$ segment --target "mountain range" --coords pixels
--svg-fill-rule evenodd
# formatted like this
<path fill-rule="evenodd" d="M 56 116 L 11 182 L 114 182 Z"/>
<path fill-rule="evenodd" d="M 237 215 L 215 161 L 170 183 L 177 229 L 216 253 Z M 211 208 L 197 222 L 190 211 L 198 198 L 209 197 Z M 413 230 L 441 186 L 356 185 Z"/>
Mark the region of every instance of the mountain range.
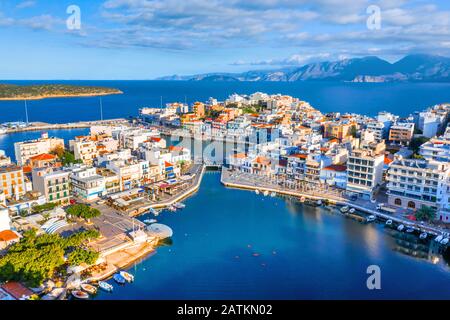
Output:
<path fill-rule="evenodd" d="M 311 63 L 303 66 L 269 70 L 257 70 L 240 73 L 215 73 L 201 74 L 186 76 L 175 75 L 158 78 L 157 80 L 209 81 L 325 81 L 360 82 L 450 82 L 450 58 L 441 56 L 422 54 L 415 54 L 406 56 L 394 64 L 375 56 L 370 56 L 362 58 L 358 58 L 346 59 L 338 61 L 331 61 Z"/>

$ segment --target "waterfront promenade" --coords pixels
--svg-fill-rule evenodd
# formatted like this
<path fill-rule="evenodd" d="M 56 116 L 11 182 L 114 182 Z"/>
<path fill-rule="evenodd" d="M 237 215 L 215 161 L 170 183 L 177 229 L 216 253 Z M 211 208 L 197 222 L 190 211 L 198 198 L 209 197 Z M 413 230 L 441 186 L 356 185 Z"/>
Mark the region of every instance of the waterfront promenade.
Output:
<path fill-rule="evenodd" d="M 117 119 L 100 120 L 90 121 L 84 121 L 69 123 L 53 124 L 42 122 L 33 122 L 28 124 L 30 125 L 23 127 L 7 128 L 6 133 L 13 133 L 34 131 L 49 130 L 64 130 L 71 129 L 90 128 L 91 126 L 102 125 L 124 125 L 129 124 L 127 120 L 123 118 L 119 118 Z"/>
<path fill-rule="evenodd" d="M 390 214 L 378 211 L 376 208 L 378 204 L 377 202 L 373 203 L 370 201 L 359 200 L 353 201 L 346 197 L 343 191 L 332 188 L 323 189 L 309 185 L 294 185 L 288 186 L 285 182 L 275 181 L 269 177 L 235 171 L 223 167 L 221 175 L 221 183 L 227 187 L 249 190 L 255 190 L 273 192 L 280 194 L 313 200 L 327 200 L 331 204 L 342 206 L 347 206 L 352 207 L 361 212 L 375 216 L 384 221 L 390 219 L 397 223 L 406 225 L 420 232 L 426 232 L 433 235 L 440 235 L 449 232 L 448 230 L 435 226 L 410 220 L 402 216 L 399 210 L 394 214 Z"/>

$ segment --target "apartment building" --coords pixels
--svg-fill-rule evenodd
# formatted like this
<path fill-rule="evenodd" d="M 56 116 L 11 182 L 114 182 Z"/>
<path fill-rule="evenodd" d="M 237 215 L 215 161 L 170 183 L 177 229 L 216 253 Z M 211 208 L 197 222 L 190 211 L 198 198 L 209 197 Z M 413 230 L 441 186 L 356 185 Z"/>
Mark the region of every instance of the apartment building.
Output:
<path fill-rule="evenodd" d="M 11 164 L 11 160 L 10 157 L 7 157 L 5 151 L 1 150 L 0 151 L 0 167 L 5 166 L 7 166 Z"/>
<path fill-rule="evenodd" d="M 347 163 L 347 183 L 346 190 L 350 193 L 355 194 L 364 199 L 368 200 L 372 199 L 377 188 L 382 182 L 384 159 L 384 155 L 375 153 L 373 150 L 363 149 L 355 149 L 349 155 Z"/>
<path fill-rule="evenodd" d="M 445 135 L 438 138 L 433 138 L 428 141 L 420 146 L 420 154 L 427 160 L 441 161 L 446 162 L 450 162 L 450 126 L 446 131 Z"/>
<path fill-rule="evenodd" d="M 42 154 L 49 153 L 57 148 L 64 148 L 64 140 L 59 138 L 49 138 L 47 133 L 43 133 L 41 138 L 35 140 L 20 142 L 16 142 L 14 145 L 16 161 L 17 161 L 18 165 L 25 165 L 31 157 Z"/>
<path fill-rule="evenodd" d="M 414 133 L 414 123 L 408 123 L 398 123 L 396 124 L 391 126 L 389 133 L 389 141 L 396 143 L 405 144 L 409 144 L 409 143 L 413 137 Z"/>
<path fill-rule="evenodd" d="M 323 137 L 326 138 L 338 138 L 336 139 L 342 140 L 351 136 L 351 131 L 352 129 L 356 124 L 352 122 L 341 122 L 331 121 L 323 124 L 323 130 L 324 128 Z"/>
<path fill-rule="evenodd" d="M 18 199 L 26 193 L 25 179 L 22 167 L 14 165 L 9 165 L 7 166 L 0 167 L 0 192 L 4 194 L 5 198 L 13 198 Z"/>
<path fill-rule="evenodd" d="M 77 168 L 72 170 L 70 177 L 71 187 L 72 194 L 76 196 L 84 199 L 88 201 L 93 201 L 106 194 L 105 178 L 97 173 L 96 168 Z"/>
<path fill-rule="evenodd" d="M 65 170 L 59 169 L 48 167 L 50 168 L 41 168 L 33 169 L 32 174 L 33 190 L 38 191 L 45 196 L 47 202 L 65 204 L 69 203 L 70 199 L 70 170 Z"/>
<path fill-rule="evenodd" d="M 97 174 L 103 177 L 105 182 L 105 193 L 108 194 L 113 194 L 121 191 L 121 185 L 119 177 L 116 173 L 109 169 L 105 168 L 96 168 Z"/>
<path fill-rule="evenodd" d="M 427 206 L 437 210 L 448 207 L 449 190 L 450 164 L 446 162 L 429 161 L 425 160 L 396 158 L 390 165 L 387 176 L 388 200 L 389 204 L 407 209 L 419 209 L 423 206 Z"/>
<path fill-rule="evenodd" d="M 80 136 L 69 142 L 70 146 L 74 153 L 75 159 L 80 160 L 87 165 L 92 165 L 95 159 L 98 157 L 99 153 L 97 149 L 97 141 L 89 136 Z"/>

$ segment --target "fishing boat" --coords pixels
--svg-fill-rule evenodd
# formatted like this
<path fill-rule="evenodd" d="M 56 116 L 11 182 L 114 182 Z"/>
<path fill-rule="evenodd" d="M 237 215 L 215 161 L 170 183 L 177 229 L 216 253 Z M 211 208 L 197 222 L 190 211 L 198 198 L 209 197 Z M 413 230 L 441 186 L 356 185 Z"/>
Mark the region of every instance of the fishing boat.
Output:
<path fill-rule="evenodd" d="M 441 242 L 440 240 L 440 244 L 445 245 L 447 245 L 449 241 L 449 238 L 444 238 Z"/>
<path fill-rule="evenodd" d="M 398 231 L 401 231 L 406 227 L 402 224 L 400 224 L 397 228 Z"/>
<path fill-rule="evenodd" d="M 264 196 L 268 196 L 269 195 L 269 191 L 265 190 L 263 193 Z"/>
<path fill-rule="evenodd" d="M 385 224 L 388 226 L 391 226 L 393 223 L 394 222 L 390 219 L 388 219 Z"/>
<path fill-rule="evenodd" d="M 372 222 L 376 220 L 376 217 L 373 215 L 371 215 L 366 218 L 366 222 Z"/>
<path fill-rule="evenodd" d="M 415 232 L 414 231 L 414 229 L 412 228 L 407 228 L 406 232 L 409 233 Z"/>
<path fill-rule="evenodd" d="M 343 214 L 344 213 L 348 212 L 350 208 L 347 206 L 342 207 L 340 210 Z"/>
<path fill-rule="evenodd" d="M 173 206 L 178 209 L 183 209 L 187 206 L 185 204 L 178 202 L 176 203 L 174 203 Z"/>
<path fill-rule="evenodd" d="M 258 189 L 257 190 L 256 188 L 255 192 L 258 196 L 260 192 Z"/>
<path fill-rule="evenodd" d="M 436 242 L 441 242 L 442 241 L 444 237 L 442 235 L 438 235 L 435 239 Z"/>
<path fill-rule="evenodd" d="M 348 212 L 352 214 L 355 213 L 356 209 L 355 211 L 355 208 L 350 208 Z"/>
<path fill-rule="evenodd" d="M 99 281 L 98 284 L 100 289 L 101 289 L 107 292 L 111 292 L 113 291 L 113 287 L 112 285 L 108 283 L 103 281 Z"/>
<path fill-rule="evenodd" d="M 119 284 L 125 284 L 127 282 L 125 278 L 121 275 L 117 273 L 118 274 L 114 274 L 113 279 Z"/>
<path fill-rule="evenodd" d="M 426 232 L 422 232 L 419 237 L 421 239 L 426 239 L 428 235 Z"/>
<path fill-rule="evenodd" d="M 155 219 L 147 219 L 143 221 L 145 224 L 150 224 L 155 223 L 158 221 Z"/>
<path fill-rule="evenodd" d="M 92 295 L 96 294 L 97 292 L 97 288 L 95 286 L 88 284 L 81 284 L 81 289 L 86 292 Z"/>
<path fill-rule="evenodd" d="M 121 271 L 119 272 L 120 276 L 121 276 L 128 282 L 133 282 L 134 280 L 134 276 L 129 273 L 125 271 Z"/>
<path fill-rule="evenodd" d="M 270 196 L 273 197 L 277 196 L 276 195 L 276 192 L 271 192 Z"/>
<path fill-rule="evenodd" d="M 71 292 L 72 296 L 76 298 L 77 299 L 82 299 L 84 300 L 89 298 L 89 296 L 86 292 L 79 290 L 75 290 Z"/>

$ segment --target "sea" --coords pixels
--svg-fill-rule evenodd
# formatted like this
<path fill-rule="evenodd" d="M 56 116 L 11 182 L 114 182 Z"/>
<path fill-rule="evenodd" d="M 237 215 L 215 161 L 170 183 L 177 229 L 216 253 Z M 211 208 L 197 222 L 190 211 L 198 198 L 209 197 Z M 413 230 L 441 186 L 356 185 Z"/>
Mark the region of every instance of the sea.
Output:
<path fill-rule="evenodd" d="M 174 213 L 164 211 L 157 219 L 174 230 L 173 238 L 159 247 L 156 253 L 130 266 L 129 271 L 135 275 L 135 282 L 121 286 L 109 280 L 115 287 L 113 293 L 100 292 L 93 299 L 450 299 L 450 270 L 447 261 L 438 251 L 433 240 L 420 241 L 417 237 L 397 232 L 378 223 L 366 224 L 343 217 L 336 209 L 308 206 L 286 197 L 265 197 L 252 192 L 225 188 L 220 182 L 220 175 L 216 172 L 208 172 L 204 178 L 199 191 L 185 201 L 186 208 Z M 102 97 L 104 119 L 136 116 L 140 107 L 159 107 L 163 103 L 204 101 L 211 97 L 222 100 L 232 93 L 250 94 L 257 91 L 287 94 L 306 100 L 321 111 L 354 112 L 369 115 L 385 110 L 404 116 L 432 105 L 450 101 L 450 84 L 391 84 L 240 82 L 92 81 L 62 81 L 71 84 L 108 86 L 121 89 L 125 94 Z M 60 123 L 84 120 L 96 120 L 100 118 L 99 97 L 81 98 L 56 98 L 28 102 L 29 121 Z M 24 103 L 20 101 L 2 101 L 0 105 L 0 122 L 25 121 Z M 38 138 L 40 131 L 0 135 L 0 148 L 14 159 L 14 142 Z M 88 129 L 52 130 L 49 135 L 64 138 L 66 143 L 75 136 L 86 134 Z M 368 280 L 374 268 L 379 270 L 380 289 L 369 289 Z M 39 81 L 14 81 L 19 84 L 43 83 Z M 140 220 L 151 218 L 145 214 Z"/>

